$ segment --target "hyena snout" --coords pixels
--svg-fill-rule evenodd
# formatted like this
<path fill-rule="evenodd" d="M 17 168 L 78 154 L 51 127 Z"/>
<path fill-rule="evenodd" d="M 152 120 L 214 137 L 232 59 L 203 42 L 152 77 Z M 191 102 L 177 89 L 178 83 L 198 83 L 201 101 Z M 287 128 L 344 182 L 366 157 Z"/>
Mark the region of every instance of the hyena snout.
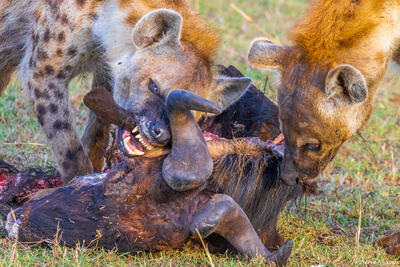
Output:
<path fill-rule="evenodd" d="M 168 125 L 164 122 L 160 121 L 150 122 L 149 132 L 151 136 L 157 143 L 161 145 L 165 145 L 169 143 L 171 138 L 170 130 Z"/>

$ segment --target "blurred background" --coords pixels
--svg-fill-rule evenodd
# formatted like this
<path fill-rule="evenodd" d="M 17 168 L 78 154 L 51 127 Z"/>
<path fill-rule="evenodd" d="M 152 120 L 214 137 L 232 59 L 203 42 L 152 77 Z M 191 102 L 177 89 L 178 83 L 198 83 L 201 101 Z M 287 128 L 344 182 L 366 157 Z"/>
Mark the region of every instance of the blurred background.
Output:
<path fill-rule="evenodd" d="M 387 266 L 399 264 L 398 260 L 386 254 L 384 250 L 373 246 L 371 242 L 378 236 L 400 229 L 400 75 L 398 66 L 392 64 L 377 94 L 373 116 L 363 131 L 361 136 L 357 136 L 345 144 L 332 164 L 319 178 L 321 195 L 303 198 L 292 204 L 286 209 L 279 223 L 281 231 L 286 238 L 293 238 L 295 242 L 295 250 L 289 264 L 293 266 L 306 266 L 322 264 L 331 265 L 366 265 Z M 252 38 L 264 36 L 263 30 L 283 43 L 288 43 L 290 29 L 303 14 L 307 5 L 311 1 L 301 0 L 192 0 L 194 7 L 199 10 L 202 16 L 219 31 L 222 41 L 216 64 L 233 65 L 255 80 L 255 85 L 267 95 L 272 101 L 276 102 L 276 89 L 271 81 L 276 74 L 251 69 L 247 62 L 247 54 Z M 56 166 L 38 123 L 33 116 L 32 107 L 23 95 L 18 79 L 14 77 L 5 93 L 0 97 L 0 158 L 21 168 L 29 166 Z M 75 250 L 63 249 L 70 264 L 108 264 L 123 265 L 136 263 L 168 265 L 182 264 L 209 265 L 203 248 L 195 246 L 179 251 L 155 254 L 141 254 L 137 256 L 118 255 L 111 252 L 103 252 L 99 255 L 85 249 Z M 19 263 L 33 262 L 46 259 L 61 263 L 61 256 L 54 258 L 51 251 L 39 249 L 33 250 L 15 249 L 11 241 L 0 238 L 0 265 L 14 263 L 15 257 L 11 260 L 10 256 L 12 251 L 20 255 Z M 89 75 L 76 78 L 69 86 L 79 132 L 83 132 L 88 112 L 82 103 L 83 96 L 91 87 L 91 77 Z M 259 265 L 260 261 L 252 261 L 236 255 L 212 255 L 213 264 L 228 265 Z M 75 253 L 81 255 L 75 259 Z"/>

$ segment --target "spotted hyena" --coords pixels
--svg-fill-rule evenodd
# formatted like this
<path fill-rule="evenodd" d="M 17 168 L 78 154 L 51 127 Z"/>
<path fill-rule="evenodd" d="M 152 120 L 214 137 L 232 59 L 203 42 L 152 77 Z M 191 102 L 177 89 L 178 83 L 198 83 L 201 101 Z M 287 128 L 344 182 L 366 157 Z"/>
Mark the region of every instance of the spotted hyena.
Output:
<path fill-rule="evenodd" d="M 5 89 L 14 70 L 18 68 L 24 85 L 28 90 L 34 104 L 34 111 L 52 148 L 64 178 L 68 180 L 72 177 L 100 170 L 103 164 L 103 150 L 107 146 L 110 126 L 101 122 L 94 114 L 90 114 L 88 125 L 81 141 L 76 132 L 69 98 L 68 85 L 72 78 L 84 72 L 93 72 L 93 86 L 102 86 L 113 92 L 116 103 L 132 112 L 138 122 L 138 127 L 131 139 L 131 154 L 140 156 L 144 151 L 169 142 L 170 136 L 166 116 L 157 112 L 165 97 L 174 89 L 186 89 L 204 97 L 211 97 L 210 88 L 248 87 L 249 79 L 232 79 L 214 76 L 211 69 L 214 54 L 218 46 L 218 37 L 191 9 L 185 0 L 20 0 L 5 0 L 0 2 L 0 93 Z M 158 104 L 151 104 L 146 100 L 151 96 L 160 98 Z"/>
<path fill-rule="evenodd" d="M 366 125 L 372 111 L 376 90 L 383 78 L 389 62 L 393 59 L 399 62 L 400 24 L 400 7 L 398 1 L 386 0 L 379 1 L 373 0 L 317 0 L 311 5 L 307 14 L 294 30 L 292 36 L 293 44 L 289 46 L 275 44 L 268 40 L 258 39 L 254 41 L 249 56 L 250 63 L 255 67 L 277 69 L 281 74 L 279 89 L 280 120 L 287 144 L 282 172 L 282 178 L 291 185 L 299 179 L 307 179 L 316 177 L 334 157 L 342 144 Z"/>

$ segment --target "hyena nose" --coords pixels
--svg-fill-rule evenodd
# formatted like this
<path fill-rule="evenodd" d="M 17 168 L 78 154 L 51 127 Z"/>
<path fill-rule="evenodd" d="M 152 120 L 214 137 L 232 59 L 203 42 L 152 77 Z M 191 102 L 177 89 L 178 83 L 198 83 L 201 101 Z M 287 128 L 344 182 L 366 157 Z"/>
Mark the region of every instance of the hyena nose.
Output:
<path fill-rule="evenodd" d="M 157 122 L 152 125 L 151 134 L 154 139 L 160 144 L 162 145 L 166 145 L 170 140 L 171 137 L 170 132 L 167 125 L 163 123 L 159 122 Z"/>

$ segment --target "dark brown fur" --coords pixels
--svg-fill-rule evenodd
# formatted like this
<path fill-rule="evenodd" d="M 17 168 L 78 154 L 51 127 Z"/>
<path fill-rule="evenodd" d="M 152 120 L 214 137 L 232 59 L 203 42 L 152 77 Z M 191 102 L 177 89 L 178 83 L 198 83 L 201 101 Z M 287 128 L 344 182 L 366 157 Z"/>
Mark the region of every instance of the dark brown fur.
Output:
<path fill-rule="evenodd" d="M 205 203 L 208 198 L 207 194 L 200 194 L 195 192 L 185 193 L 177 193 L 171 190 L 163 181 L 161 174 L 161 161 L 153 159 L 139 159 L 127 164 L 122 164 L 104 178 L 93 174 L 93 184 L 83 182 L 84 178 L 76 179 L 71 185 L 61 188 L 42 192 L 35 196 L 20 210 L 15 211 L 17 216 L 24 212 L 19 239 L 27 241 L 37 241 L 49 238 L 57 233 L 59 227 L 60 238 L 65 245 L 74 246 L 77 241 L 89 246 L 97 246 L 111 249 L 117 246 L 120 251 L 159 250 L 178 248 L 189 237 L 189 230 L 188 225 L 199 204 Z M 60 203 L 70 203 L 67 205 L 60 205 Z M 78 223 L 80 227 L 73 226 Z"/>
<path fill-rule="evenodd" d="M 278 114 L 278 107 L 272 102 L 260 91 L 252 84 L 241 98 L 222 113 L 216 116 L 212 116 L 202 117 L 199 123 L 202 129 L 222 137 L 229 139 L 243 137 L 258 137 L 265 141 L 268 139 L 272 140 L 280 134 Z M 220 74 L 232 77 L 244 77 L 244 75 L 232 65 L 227 68 L 220 66 Z"/>
<path fill-rule="evenodd" d="M 161 158 L 139 158 L 119 164 L 113 171 L 106 175 L 91 175 L 74 179 L 71 184 L 61 188 L 45 190 L 35 195 L 21 208 L 14 211 L 17 218 L 22 218 L 18 238 L 22 241 L 38 241 L 51 239 L 58 232 L 62 244 L 73 246 L 78 242 L 91 246 L 98 246 L 110 249 L 117 247 L 120 251 L 155 250 L 173 249 L 182 246 L 189 236 L 189 225 L 194 215 L 211 196 L 219 192 L 231 195 L 244 210 L 264 243 L 267 247 L 274 248 L 282 244 L 283 240 L 276 231 L 276 224 L 278 215 L 287 202 L 302 192 L 301 186 L 286 186 L 278 179 L 278 169 L 280 161 L 267 150 L 250 142 L 242 140 L 241 147 L 250 146 L 259 152 L 251 155 L 241 154 L 229 154 L 215 159 L 215 169 L 212 177 L 206 186 L 187 192 L 177 192 L 170 189 L 161 176 Z M 235 141 L 225 141 L 235 147 Z"/>
<path fill-rule="evenodd" d="M 297 197 L 303 190 L 302 185 L 286 186 L 279 178 L 280 158 L 276 156 L 259 140 L 238 139 L 234 140 L 223 139 L 207 143 L 214 161 L 214 173 L 205 186 L 186 192 L 174 192 L 167 186 L 161 174 L 161 167 L 164 156 L 153 158 L 148 157 L 127 159 L 119 150 L 116 141 L 110 153 L 113 164 L 118 166 L 107 176 L 98 174 L 74 179 L 72 183 L 66 187 L 37 194 L 21 209 L 16 211 L 17 216 L 24 215 L 18 236 L 21 240 L 30 241 L 46 239 L 56 233 L 58 224 L 62 240 L 68 245 L 74 245 L 74 242 L 86 240 L 86 245 L 97 245 L 109 248 L 116 246 L 123 251 L 171 249 L 180 246 L 189 236 L 188 229 L 191 219 L 198 209 L 215 194 L 222 193 L 229 195 L 243 208 L 264 244 L 270 248 L 275 248 L 283 243 L 283 238 L 276 232 L 276 223 L 280 212 L 287 202 Z M 221 242 L 215 243 L 215 236 L 211 236 L 208 240 L 221 250 Z M 70 198 L 74 201 L 66 206 L 59 203 L 66 203 Z M 83 227 L 73 226 L 81 223 Z M 89 214 L 81 213 L 85 209 Z M 62 220 L 56 222 L 55 217 Z M 253 128 L 258 133 L 258 128 Z M 262 96 L 256 99 L 262 100 Z"/>
<path fill-rule="evenodd" d="M 279 179 L 279 168 L 281 160 L 273 155 L 264 147 L 241 139 L 233 142 L 232 147 L 224 151 L 218 144 L 218 149 L 222 156 L 217 157 L 214 161 L 214 172 L 209 184 L 217 186 L 218 190 L 232 197 L 242 208 L 246 213 L 265 246 L 269 248 L 275 248 L 281 245 L 284 240 L 277 231 L 276 227 L 278 216 L 288 201 L 296 199 L 304 191 L 303 186 L 299 185 L 293 186 L 288 186 Z M 211 142 L 209 150 L 213 151 Z M 232 152 L 232 149 L 238 152 Z"/>

